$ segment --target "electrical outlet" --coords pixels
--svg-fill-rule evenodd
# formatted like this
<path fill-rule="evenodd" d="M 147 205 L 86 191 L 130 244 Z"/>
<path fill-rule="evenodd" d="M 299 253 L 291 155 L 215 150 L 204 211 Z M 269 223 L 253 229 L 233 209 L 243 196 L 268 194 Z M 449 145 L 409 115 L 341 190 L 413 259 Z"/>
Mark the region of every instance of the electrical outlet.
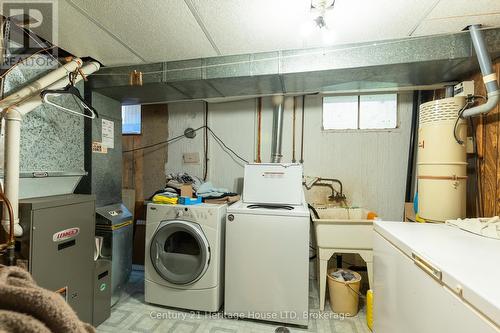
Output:
<path fill-rule="evenodd" d="M 198 152 L 195 152 L 191 153 L 183 153 L 183 163 L 188 164 L 199 164 L 200 162 L 200 157 Z"/>

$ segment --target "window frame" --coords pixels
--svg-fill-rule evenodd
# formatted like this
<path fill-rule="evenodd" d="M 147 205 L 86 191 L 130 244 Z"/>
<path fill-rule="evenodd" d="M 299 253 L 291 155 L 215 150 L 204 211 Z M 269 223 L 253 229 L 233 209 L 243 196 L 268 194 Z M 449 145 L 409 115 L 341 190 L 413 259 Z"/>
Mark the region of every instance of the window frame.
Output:
<path fill-rule="evenodd" d="M 322 95 L 321 102 L 321 131 L 328 133 L 330 132 L 335 133 L 349 133 L 372 132 L 397 132 L 401 131 L 400 124 L 399 96 L 399 92 L 371 92 L 369 93 L 353 93 L 331 94 L 326 94 Z M 392 128 L 378 128 L 360 129 L 360 96 L 365 95 L 386 95 L 389 94 L 396 94 L 396 127 Z M 324 97 L 336 97 L 338 96 L 357 96 L 358 105 L 357 116 L 357 129 L 325 129 L 323 121 L 324 117 Z"/>
<path fill-rule="evenodd" d="M 142 105 L 140 104 L 135 104 L 123 105 L 122 103 L 121 108 L 121 113 L 122 118 L 121 127 L 121 131 L 123 136 L 139 136 L 143 134 L 143 128 L 142 109 Z M 138 133 L 124 133 L 123 130 L 123 106 L 129 106 L 131 105 L 135 105 L 139 106 L 140 116 L 140 132 Z"/>

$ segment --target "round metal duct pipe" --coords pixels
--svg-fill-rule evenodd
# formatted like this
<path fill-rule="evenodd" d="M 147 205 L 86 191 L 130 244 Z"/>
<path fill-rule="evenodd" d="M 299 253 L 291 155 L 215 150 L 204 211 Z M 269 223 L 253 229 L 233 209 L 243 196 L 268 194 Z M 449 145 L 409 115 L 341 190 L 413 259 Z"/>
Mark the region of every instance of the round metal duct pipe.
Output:
<path fill-rule="evenodd" d="M 273 117 L 272 140 L 271 159 L 272 163 L 280 163 L 282 158 L 282 149 L 283 127 L 284 105 L 284 96 L 274 96 L 272 100 L 273 106 Z"/>

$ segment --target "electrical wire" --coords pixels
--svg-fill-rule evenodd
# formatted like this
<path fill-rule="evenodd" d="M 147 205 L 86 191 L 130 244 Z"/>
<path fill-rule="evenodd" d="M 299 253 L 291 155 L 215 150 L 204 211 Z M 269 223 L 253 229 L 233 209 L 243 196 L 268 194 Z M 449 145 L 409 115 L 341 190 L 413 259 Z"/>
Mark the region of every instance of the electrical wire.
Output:
<path fill-rule="evenodd" d="M 179 139 L 186 137 L 186 136 L 185 132 L 184 134 L 162 141 L 152 144 L 135 148 L 127 150 L 123 150 L 122 153 L 134 152 L 135 151 L 142 150 L 164 144 L 168 144 Z M 205 128 L 205 126 L 201 126 L 193 130 L 189 133 L 200 131 L 198 130 Z"/>
<path fill-rule="evenodd" d="M 218 136 L 215 133 L 209 126 L 204 125 L 192 130 L 190 133 L 199 131 L 206 128 L 218 143 L 234 156 L 243 162 L 247 164 L 250 162 L 239 155 L 232 149 L 224 143 L 224 141 Z M 127 150 L 123 150 L 122 153 L 134 152 L 135 151 L 142 150 L 153 147 L 165 144 L 168 144 L 179 139 L 186 137 L 185 133 L 175 137 L 159 142 L 152 144 L 140 147 Z"/>
<path fill-rule="evenodd" d="M 203 180 L 205 181 L 207 180 L 208 172 L 208 129 L 207 131 L 208 123 L 208 104 L 209 103 L 205 102 L 205 115 L 204 124 L 205 128 L 204 133 L 204 171 Z"/>
<path fill-rule="evenodd" d="M 245 159 L 238 155 L 234 150 L 230 148 L 214 133 L 211 128 L 207 126 L 206 128 L 208 129 L 208 130 L 216 140 L 217 141 L 227 150 L 233 154 L 233 155 L 246 164 L 250 163 Z"/>
<path fill-rule="evenodd" d="M 465 142 L 459 138 L 458 139 L 457 130 L 459 121 L 462 119 L 462 116 L 464 112 L 469 106 L 473 104 L 474 103 L 469 100 L 465 104 L 462 108 L 458 113 L 458 115 L 454 125 L 453 134 L 455 139 L 458 144 L 462 145 Z"/>
<path fill-rule="evenodd" d="M 33 40 L 36 44 L 42 48 L 45 48 L 46 46 L 47 45 L 43 45 L 36 40 L 31 34 L 31 31 L 26 29 L 25 30 L 29 38 Z M 50 53 L 47 54 L 62 66 L 64 65 L 59 59 L 52 54 Z M 51 48 L 55 48 L 56 46 L 51 43 L 49 44 L 52 45 Z M 71 72 L 66 69 L 66 72 L 69 73 Z"/>
<path fill-rule="evenodd" d="M 469 117 L 469 123 L 470 129 L 473 142 L 474 160 L 474 167 L 476 182 L 476 194 L 477 192 L 476 202 L 477 216 L 484 216 L 483 212 L 484 210 L 483 205 L 482 186 L 481 182 L 480 163 L 477 143 L 476 134 L 476 128 L 472 117 Z"/>

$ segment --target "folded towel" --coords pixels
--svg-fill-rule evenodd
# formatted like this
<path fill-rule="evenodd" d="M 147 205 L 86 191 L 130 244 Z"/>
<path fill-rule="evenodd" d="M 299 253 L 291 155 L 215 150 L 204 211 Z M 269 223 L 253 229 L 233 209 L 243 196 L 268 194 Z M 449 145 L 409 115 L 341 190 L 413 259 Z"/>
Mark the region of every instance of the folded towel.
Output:
<path fill-rule="evenodd" d="M 19 267 L 11 266 L 11 267 L 0 265 L 0 332 L 38 332 L 43 333 L 47 332 L 60 333 L 94 333 L 95 329 L 91 325 L 81 322 L 73 310 L 59 294 L 42 288 L 37 286 L 30 273 Z"/>
<path fill-rule="evenodd" d="M 224 194 L 229 192 L 230 191 L 224 188 L 217 188 L 210 182 L 206 182 L 202 184 L 201 185 L 196 192 L 197 196 L 205 198 L 206 197 L 219 197 L 224 195 Z"/>
<path fill-rule="evenodd" d="M 447 225 L 457 227 L 461 229 L 481 236 L 500 240 L 500 218 L 497 216 L 490 218 L 472 218 L 452 220 L 447 220 L 446 223 Z"/>

